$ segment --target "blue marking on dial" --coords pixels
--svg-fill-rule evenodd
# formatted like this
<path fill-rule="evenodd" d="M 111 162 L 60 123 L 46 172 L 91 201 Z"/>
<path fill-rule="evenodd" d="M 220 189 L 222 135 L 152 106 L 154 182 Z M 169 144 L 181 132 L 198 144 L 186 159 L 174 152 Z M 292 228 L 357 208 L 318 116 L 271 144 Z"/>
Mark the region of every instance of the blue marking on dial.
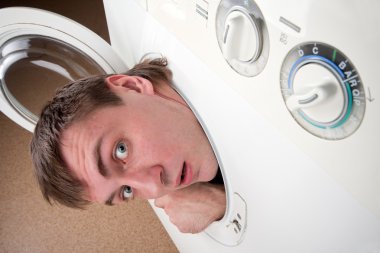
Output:
<path fill-rule="evenodd" d="M 341 77 L 344 80 L 345 77 L 343 71 L 339 68 L 330 60 L 324 57 L 317 55 L 305 55 L 307 56 L 300 57 L 293 65 L 289 73 L 288 82 L 288 87 L 291 91 L 293 88 L 293 77 L 298 66 L 303 62 L 307 60 L 316 60 L 324 62 L 333 68 Z M 336 128 L 340 126 L 345 123 L 351 114 L 352 110 L 352 101 L 353 99 L 352 92 L 348 83 L 346 81 L 345 86 L 348 96 L 348 104 L 347 111 L 343 119 L 331 126 L 329 126 L 329 128 Z M 319 125 L 309 119 L 302 111 L 298 111 L 299 114 L 308 122 L 314 126 L 322 129 L 326 129 L 327 127 Z"/>
<path fill-rule="evenodd" d="M 322 61 L 326 63 L 331 66 L 334 70 L 336 70 L 339 75 L 344 79 L 345 76 L 344 75 L 343 71 L 336 66 L 333 62 L 326 58 L 321 56 L 315 55 L 308 55 L 300 58 L 295 62 L 291 69 L 289 73 L 288 82 L 288 86 L 291 90 L 293 87 L 293 85 L 292 78 L 295 73 L 294 72 L 297 66 L 301 64 L 303 62 L 309 59 L 314 59 Z"/>

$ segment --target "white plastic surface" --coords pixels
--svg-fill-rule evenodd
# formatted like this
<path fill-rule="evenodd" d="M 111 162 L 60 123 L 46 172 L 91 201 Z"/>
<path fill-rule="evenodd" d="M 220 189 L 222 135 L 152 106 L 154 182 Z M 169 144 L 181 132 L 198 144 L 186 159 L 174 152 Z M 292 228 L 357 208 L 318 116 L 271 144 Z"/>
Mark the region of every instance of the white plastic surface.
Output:
<path fill-rule="evenodd" d="M 313 63 L 304 66 L 299 69 L 296 74 L 293 83 L 293 88 L 295 95 L 291 96 L 286 102 L 289 109 L 294 110 L 302 108 L 305 114 L 317 122 L 326 123 L 336 120 L 343 112 L 346 98 L 343 92 L 341 83 L 332 72 L 321 65 Z M 296 99 L 298 101 L 297 105 L 290 104 Z M 302 103 L 302 101 L 306 101 L 309 100 L 310 102 L 306 102 Z M 316 96 L 315 100 L 312 96 Z"/>
<path fill-rule="evenodd" d="M 225 58 L 230 61 L 234 60 L 246 62 L 256 60 L 259 55 L 259 49 L 261 48 L 260 33 L 261 32 L 257 27 L 251 17 L 238 10 L 236 11 L 232 11 L 227 17 L 225 23 L 224 42 L 223 53 Z"/>
<path fill-rule="evenodd" d="M 247 227 L 247 205 L 243 198 L 237 193 L 234 193 L 230 201 L 231 215 L 227 216 L 221 221 L 215 222 L 210 225 L 205 231 L 211 238 L 226 246 L 236 246 L 243 241 L 244 237 Z"/>

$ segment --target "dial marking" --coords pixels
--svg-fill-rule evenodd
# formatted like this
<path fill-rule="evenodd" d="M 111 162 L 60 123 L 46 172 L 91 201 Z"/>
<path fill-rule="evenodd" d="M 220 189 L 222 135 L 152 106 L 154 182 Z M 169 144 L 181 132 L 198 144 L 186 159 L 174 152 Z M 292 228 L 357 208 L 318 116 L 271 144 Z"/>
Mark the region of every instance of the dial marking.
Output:
<path fill-rule="evenodd" d="M 279 20 L 279 21 L 292 29 L 297 32 L 300 33 L 301 29 L 301 28 L 290 21 L 281 16 Z"/>
<path fill-rule="evenodd" d="M 332 60 L 334 63 L 336 59 L 336 55 L 337 51 L 338 50 L 334 49 L 332 59 Z"/>
<path fill-rule="evenodd" d="M 369 87 L 367 88 L 368 92 L 368 97 L 367 98 L 369 102 L 371 102 L 375 100 L 376 99 L 372 97 L 371 92 Z"/>
<path fill-rule="evenodd" d="M 351 77 L 344 80 L 342 81 L 345 82 L 349 82 L 349 81 L 358 77 L 358 75 L 355 75 Z"/>

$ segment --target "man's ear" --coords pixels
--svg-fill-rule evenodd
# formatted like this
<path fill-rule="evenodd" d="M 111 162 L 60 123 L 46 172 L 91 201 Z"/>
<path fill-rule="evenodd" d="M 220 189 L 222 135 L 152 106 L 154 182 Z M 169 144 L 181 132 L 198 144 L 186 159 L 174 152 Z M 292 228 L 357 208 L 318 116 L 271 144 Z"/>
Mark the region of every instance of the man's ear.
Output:
<path fill-rule="evenodd" d="M 123 92 L 126 91 L 133 90 L 143 94 L 147 94 L 152 95 L 154 94 L 154 90 L 153 85 L 150 81 L 144 78 L 138 76 L 118 75 L 112 75 L 106 78 L 106 82 L 108 86 L 111 90 Z"/>

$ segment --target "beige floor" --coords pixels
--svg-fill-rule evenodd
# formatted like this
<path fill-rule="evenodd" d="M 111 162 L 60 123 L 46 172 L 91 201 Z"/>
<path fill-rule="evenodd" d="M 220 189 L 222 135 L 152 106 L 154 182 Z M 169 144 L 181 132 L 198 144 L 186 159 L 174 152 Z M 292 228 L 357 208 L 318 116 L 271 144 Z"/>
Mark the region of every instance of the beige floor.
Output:
<path fill-rule="evenodd" d="M 21 128 L 0 113 L 0 218 L 0 252 L 50 253 L 55 252 L 159 252 L 178 252 L 150 206 L 146 201 L 135 201 L 125 205 L 110 207 L 95 204 L 85 211 L 73 210 L 59 206 L 51 207 L 43 200 L 35 181 L 28 151 L 28 145 L 32 135 Z M 89 27 L 108 41 L 108 36 L 101 1 L 88 0 L 84 1 L 4 1 L 0 2 L 0 7 L 16 5 L 32 6 L 50 10 L 63 14 L 80 22 Z M 75 6 L 79 4 L 88 6 Z"/>

